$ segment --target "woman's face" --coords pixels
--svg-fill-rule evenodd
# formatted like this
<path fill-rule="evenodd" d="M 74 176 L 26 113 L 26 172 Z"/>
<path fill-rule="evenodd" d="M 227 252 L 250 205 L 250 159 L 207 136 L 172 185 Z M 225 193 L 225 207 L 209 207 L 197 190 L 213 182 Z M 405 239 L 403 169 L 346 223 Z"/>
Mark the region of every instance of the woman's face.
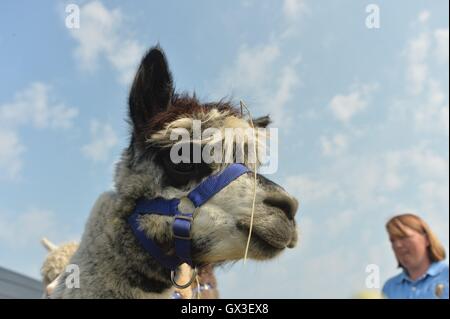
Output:
<path fill-rule="evenodd" d="M 396 257 L 398 261 L 404 268 L 409 269 L 414 269 L 418 267 L 423 263 L 428 261 L 427 247 L 429 246 L 429 242 L 425 234 L 422 234 L 410 228 L 406 228 L 406 237 L 390 237 L 391 244 Z"/>

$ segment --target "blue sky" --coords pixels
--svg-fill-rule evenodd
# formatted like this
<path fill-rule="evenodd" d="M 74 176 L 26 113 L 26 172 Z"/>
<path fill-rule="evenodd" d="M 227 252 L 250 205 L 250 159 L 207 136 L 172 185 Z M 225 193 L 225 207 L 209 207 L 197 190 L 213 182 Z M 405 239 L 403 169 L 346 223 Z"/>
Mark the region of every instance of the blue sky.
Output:
<path fill-rule="evenodd" d="M 264 1 L 195 1 L 76 1 L 61 3 L 50 1 L 1 1 L 0 10 L 0 265 L 39 278 L 39 266 L 46 255 L 38 240 L 45 235 L 56 243 L 79 239 L 91 207 L 100 193 L 111 188 L 114 164 L 128 141 L 128 128 L 125 122 L 130 81 L 142 54 L 149 47 L 159 42 L 166 51 L 178 91 L 196 92 L 203 101 L 227 96 L 244 100 L 254 115 L 271 114 L 279 131 L 279 168 L 272 178 L 292 192 L 302 202 L 297 217 L 301 234 L 299 247 L 285 252 L 279 259 L 261 263 L 240 263 L 217 272 L 222 297 L 323 298 L 347 298 L 365 288 L 366 266 L 373 263 L 380 267 L 381 284 L 398 271 L 384 229 L 386 220 L 395 213 L 415 212 L 428 221 L 448 251 L 449 245 L 449 32 L 448 1 L 310 1 L 304 0 Z M 81 7 L 80 30 L 65 27 L 65 7 L 70 2 Z M 366 28 L 366 6 L 372 3 L 380 8 L 380 29 Z"/>

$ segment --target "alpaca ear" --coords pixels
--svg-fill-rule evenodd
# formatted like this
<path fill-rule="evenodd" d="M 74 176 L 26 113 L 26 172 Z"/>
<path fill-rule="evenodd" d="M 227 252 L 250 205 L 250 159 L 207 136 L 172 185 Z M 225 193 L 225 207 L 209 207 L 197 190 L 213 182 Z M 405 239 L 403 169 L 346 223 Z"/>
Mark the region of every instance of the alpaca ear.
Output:
<path fill-rule="evenodd" d="M 272 122 L 269 116 L 267 115 L 262 117 L 261 117 L 254 119 L 253 118 L 253 123 L 255 127 L 261 128 L 265 128 Z"/>
<path fill-rule="evenodd" d="M 168 107 L 172 97 L 173 85 L 172 78 L 165 55 L 162 49 L 157 46 L 150 49 L 143 59 L 134 79 L 129 98 L 129 114 L 133 124 L 135 132 L 140 132 L 144 129 L 151 118 L 160 112 L 165 111 Z"/>

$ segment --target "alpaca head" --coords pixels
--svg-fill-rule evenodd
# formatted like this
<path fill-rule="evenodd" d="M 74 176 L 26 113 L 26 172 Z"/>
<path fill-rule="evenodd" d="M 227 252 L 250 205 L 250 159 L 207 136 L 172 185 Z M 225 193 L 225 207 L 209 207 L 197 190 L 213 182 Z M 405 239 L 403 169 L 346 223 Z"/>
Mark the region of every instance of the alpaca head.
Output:
<path fill-rule="evenodd" d="M 220 173 L 229 163 L 208 163 L 202 157 L 198 160 L 193 159 L 195 147 L 204 148 L 204 144 L 193 137 L 189 146 L 189 160 L 176 163 L 173 159 L 173 148 L 177 141 L 170 138 L 171 133 L 184 129 L 193 134 L 194 119 L 201 124 L 201 132 L 214 128 L 222 132 L 226 128 L 251 128 L 250 122 L 242 117 L 241 113 L 228 102 L 200 103 L 195 96 L 174 94 L 172 78 L 165 55 L 159 47 L 151 49 L 143 58 L 132 85 L 129 100 L 129 112 L 132 134 L 130 146 L 125 152 L 117 171 L 116 184 L 119 193 L 132 198 L 145 197 L 181 198 L 179 211 L 192 212 L 194 208 L 191 202 L 184 197 L 199 183 L 210 175 Z M 250 172 L 242 175 L 232 182 L 211 198 L 195 212 L 191 233 L 192 257 L 196 265 L 220 263 L 243 258 L 249 232 L 252 210 L 254 182 L 254 175 Z M 256 182 L 256 197 L 252 235 L 247 257 L 260 260 L 272 258 L 287 247 L 291 248 L 295 246 L 297 239 L 296 225 L 294 217 L 298 206 L 297 200 L 290 195 L 280 186 L 258 174 Z M 148 236 L 152 238 L 169 254 L 173 251 L 173 241 L 171 227 L 172 217 L 152 215 L 144 215 L 139 222 Z M 258 127 L 266 127 L 269 122 L 268 116 L 253 120 L 254 125 Z M 253 170 L 253 163 L 247 166 Z"/>

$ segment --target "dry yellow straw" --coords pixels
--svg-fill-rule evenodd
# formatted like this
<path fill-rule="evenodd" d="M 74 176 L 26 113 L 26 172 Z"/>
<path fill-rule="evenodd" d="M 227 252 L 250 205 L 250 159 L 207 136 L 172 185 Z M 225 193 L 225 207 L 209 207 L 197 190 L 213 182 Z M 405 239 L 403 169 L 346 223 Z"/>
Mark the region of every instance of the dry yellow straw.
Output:
<path fill-rule="evenodd" d="M 197 291 L 197 299 L 201 299 L 200 296 L 200 290 L 201 292 L 200 288 L 200 285 L 198 277 L 198 274 L 196 274 Z"/>
<path fill-rule="evenodd" d="M 255 158 L 254 169 L 254 179 L 253 196 L 252 209 L 251 218 L 248 237 L 244 256 L 244 264 L 247 264 L 246 263 L 251 237 L 253 225 L 254 214 L 256 198 L 256 194 L 257 172 L 257 163 L 256 145 L 256 141 L 255 130 L 250 111 L 249 110 L 243 101 L 241 99 L 240 103 L 241 109 L 241 113 L 243 107 L 245 108 L 248 114 L 250 119 L 250 123 L 252 128 L 253 142 Z"/>

